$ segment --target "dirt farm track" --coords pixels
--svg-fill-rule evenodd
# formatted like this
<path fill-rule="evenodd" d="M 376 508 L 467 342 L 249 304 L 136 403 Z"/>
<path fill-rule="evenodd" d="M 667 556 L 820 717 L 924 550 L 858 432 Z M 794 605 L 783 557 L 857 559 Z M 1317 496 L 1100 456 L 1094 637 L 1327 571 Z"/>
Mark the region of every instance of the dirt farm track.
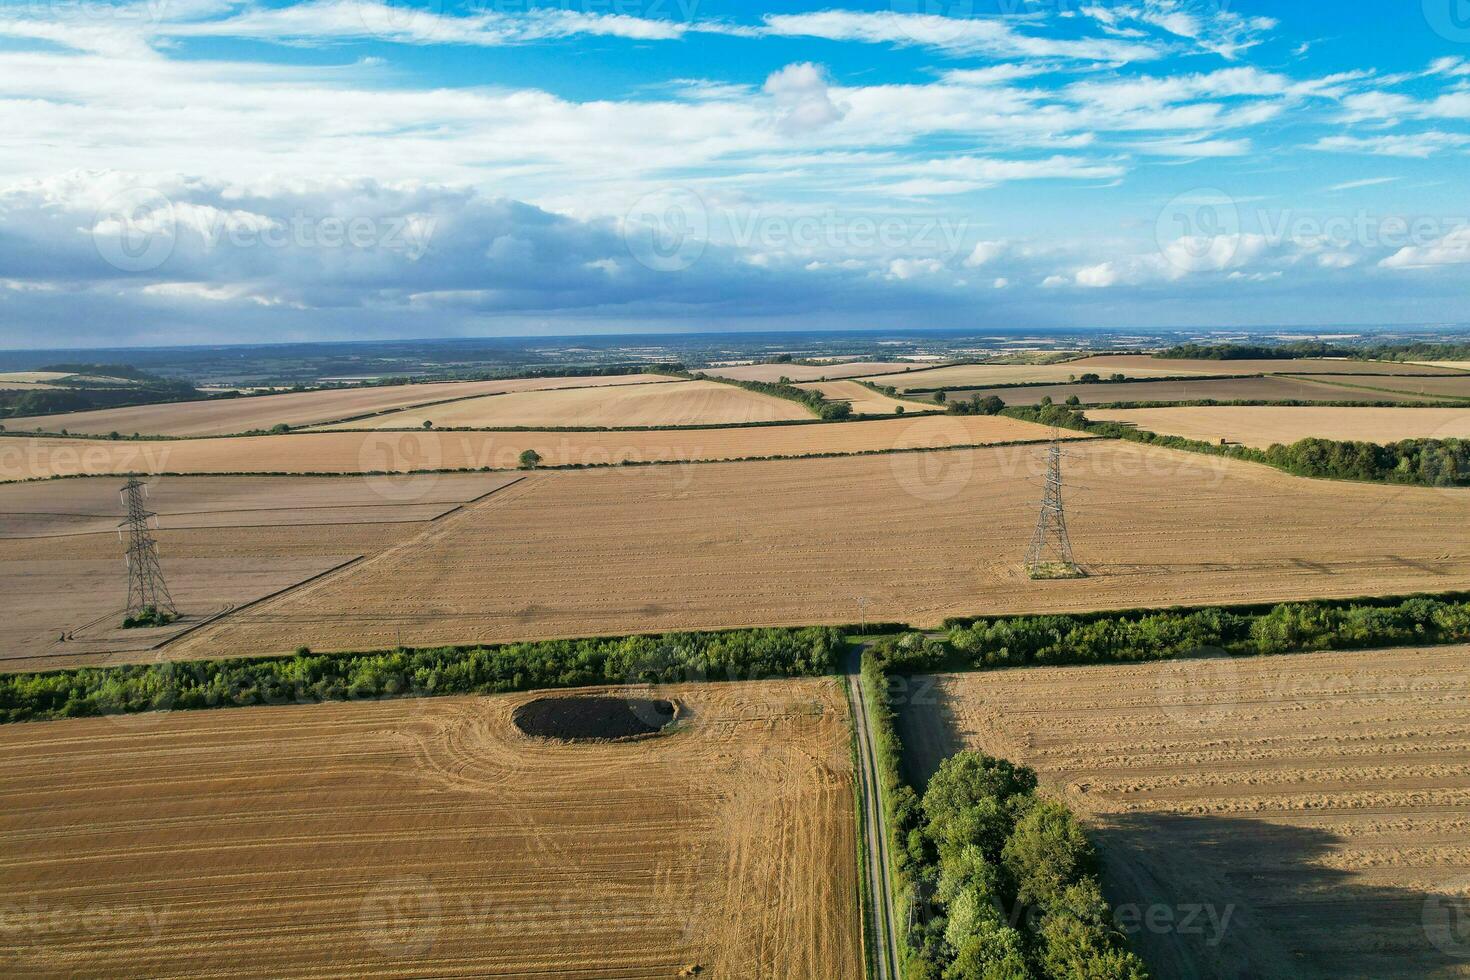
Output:
<path fill-rule="evenodd" d="M 943 675 L 932 689 L 920 679 L 904 717 L 905 740 L 921 770 L 960 746 L 980 749 L 1030 765 L 1085 818 L 1106 862 L 1105 880 L 1116 907 L 1155 911 L 1155 928 L 1136 928 L 1133 938 L 1158 977 L 1446 978 L 1470 976 L 1470 648 L 1464 646 L 1043 669 Z"/>
<path fill-rule="evenodd" d="M 0 970 L 10 975 L 153 976 L 429 976 L 674 978 L 679 976 L 831 978 L 861 975 L 852 788 L 846 703 L 835 678 L 781 683 L 706 684 L 656 689 L 689 709 L 678 732 L 637 742 L 570 745 L 529 738 L 513 728 L 511 713 L 535 694 L 253 708 L 11 725 L 1 728 L 0 887 L 6 904 Z"/>

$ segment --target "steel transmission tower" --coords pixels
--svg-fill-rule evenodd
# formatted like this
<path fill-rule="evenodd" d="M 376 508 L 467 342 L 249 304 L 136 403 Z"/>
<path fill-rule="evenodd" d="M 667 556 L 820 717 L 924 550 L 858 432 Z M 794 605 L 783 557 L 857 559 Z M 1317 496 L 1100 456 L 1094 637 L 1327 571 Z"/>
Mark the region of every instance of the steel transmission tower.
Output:
<path fill-rule="evenodd" d="M 119 524 L 119 535 L 128 534 L 127 564 L 129 572 L 127 616 L 136 616 L 149 609 L 174 617 L 179 615 L 164 580 L 158 560 L 156 546 L 148 524 L 149 519 L 156 516 L 144 508 L 144 495 L 147 485 L 133 478 L 120 492 L 127 507 L 127 518 Z"/>
<path fill-rule="evenodd" d="M 1068 578 L 1083 577 L 1084 571 L 1075 563 L 1068 532 L 1062 493 L 1061 448 L 1054 430 L 1053 439 L 1047 454 L 1047 469 L 1041 506 L 1036 527 L 1027 552 L 1026 565 L 1029 575 L 1035 579 Z"/>

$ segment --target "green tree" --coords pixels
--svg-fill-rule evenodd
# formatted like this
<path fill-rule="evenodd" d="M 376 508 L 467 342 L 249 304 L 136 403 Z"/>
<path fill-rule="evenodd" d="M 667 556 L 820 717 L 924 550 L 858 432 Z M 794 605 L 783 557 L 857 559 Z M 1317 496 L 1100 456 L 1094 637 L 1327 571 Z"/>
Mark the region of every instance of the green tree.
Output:
<path fill-rule="evenodd" d="M 533 449 L 527 449 L 522 452 L 519 457 L 519 464 L 521 469 L 534 469 L 542 462 L 542 458 L 540 454 Z"/>

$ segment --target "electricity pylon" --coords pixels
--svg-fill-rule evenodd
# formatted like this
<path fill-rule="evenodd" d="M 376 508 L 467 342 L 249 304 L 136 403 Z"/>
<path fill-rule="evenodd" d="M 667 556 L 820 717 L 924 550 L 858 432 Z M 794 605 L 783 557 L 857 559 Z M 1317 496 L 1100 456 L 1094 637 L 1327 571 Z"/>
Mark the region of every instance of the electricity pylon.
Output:
<path fill-rule="evenodd" d="M 147 485 L 133 478 L 120 492 L 127 508 L 128 517 L 119 524 L 119 536 L 126 532 L 128 536 L 127 563 L 129 574 L 127 613 L 129 617 L 141 615 L 148 609 L 176 618 L 178 613 L 162 574 L 157 555 L 156 545 L 147 522 L 155 515 L 144 508 L 144 493 Z"/>
<path fill-rule="evenodd" d="M 1085 574 L 1075 561 L 1068 533 L 1062 491 L 1061 459 L 1062 454 L 1055 430 L 1047 456 L 1047 470 L 1039 517 L 1026 555 L 1026 567 L 1032 579 L 1076 578 Z"/>

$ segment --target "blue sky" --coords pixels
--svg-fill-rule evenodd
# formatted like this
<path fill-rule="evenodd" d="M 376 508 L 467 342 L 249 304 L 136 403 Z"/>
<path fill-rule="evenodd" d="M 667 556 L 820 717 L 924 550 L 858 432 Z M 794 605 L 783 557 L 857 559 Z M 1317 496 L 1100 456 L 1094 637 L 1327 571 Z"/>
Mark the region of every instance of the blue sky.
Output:
<path fill-rule="evenodd" d="M 663 0 L 243 3 L 203 0 L 0 2 L 0 347 L 613 331 L 852 327 L 1319 326 L 1470 321 L 1470 11 L 1464 0 L 1328 3 L 1228 0 L 910 0 L 850 5 Z"/>

